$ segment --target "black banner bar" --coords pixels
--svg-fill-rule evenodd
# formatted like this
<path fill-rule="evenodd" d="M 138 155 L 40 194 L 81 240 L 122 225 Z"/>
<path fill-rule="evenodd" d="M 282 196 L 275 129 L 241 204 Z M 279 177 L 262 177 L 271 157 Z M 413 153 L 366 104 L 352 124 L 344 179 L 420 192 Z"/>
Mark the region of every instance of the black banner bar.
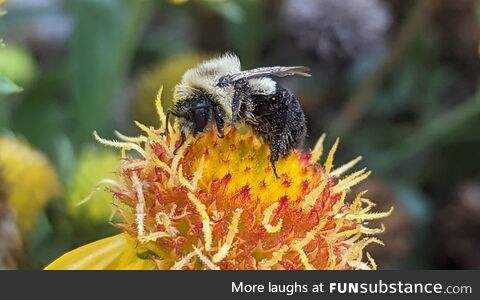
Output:
<path fill-rule="evenodd" d="M 56 298 L 67 299 L 73 298 L 92 299 L 108 297 L 104 299 L 133 299 L 138 300 L 147 299 L 208 299 L 212 298 L 235 299 L 385 299 L 393 298 L 427 299 L 479 299 L 480 271 L 255 271 L 125 271 L 119 272 L 103 271 L 0 271 L 0 299 L 22 299 L 28 296 L 43 299 L 52 299 Z"/>

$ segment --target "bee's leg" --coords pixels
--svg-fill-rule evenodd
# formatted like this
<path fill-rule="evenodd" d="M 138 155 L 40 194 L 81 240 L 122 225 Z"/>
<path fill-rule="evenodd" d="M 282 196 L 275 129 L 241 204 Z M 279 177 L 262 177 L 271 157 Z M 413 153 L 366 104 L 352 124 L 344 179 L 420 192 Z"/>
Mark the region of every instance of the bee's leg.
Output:
<path fill-rule="evenodd" d="M 270 160 L 274 174 L 277 179 L 281 179 L 280 178 L 277 172 L 276 167 L 276 162 L 278 161 L 279 157 L 279 152 L 278 148 L 274 145 L 270 146 L 271 150 Z"/>
<path fill-rule="evenodd" d="M 234 93 L 232 101 L 232 122 L 234 125 L 237 120 L 240 109 L 241 104 L 244 100 L 245 99 L 250 97 L 252 92 L 250 86 L 246 80 L 239 80 L 234 83 Z"/>
<path fill-rule="evenodd" d="M 175 155 L 176 155 L 179 148 L 182 147 L 183 144 L 185 143 L 186 139 L 185 133 L 182 130 L 181 133 L 180 143 L 175 149 L 173 153 Z"/>
<path fill-rule="evenodd" d="M 175 113 L 171 110 L 169 109 L 166 114 L 165 125 L 165 129 L 163 133 L 163 135 L 167 135 L 169 132 L 169 117 L 172 115 L 176 117 L 177 117 L 181 116 Z"/>
<path fill-rule="evenodd" d="M 240 96 L 239 96 L 236 91 L 235 93 L 232 100 L 232 123 L 235 124 L 237 120 L 237 116 L 240 109 Z"/>
<path fill-rule="evenodd" d="M 225 137 L 224 136 L 224 135 L 225 113 L 221 107 L 222 106 L 216 105 L 214 105 L 213 108 L 213 117 L 214 117 L 218 133 L 218 137 L 221 138 Z"/>
<path fill-rule="evenodd" d="M 165 131 L 164 129 L 163 135 L 167 135 L 169 132 L 167 131 L 169 131 L 168 127 L 169 129 L 169 117 L 171 113 L 169 109 L 166 114 Z"/>

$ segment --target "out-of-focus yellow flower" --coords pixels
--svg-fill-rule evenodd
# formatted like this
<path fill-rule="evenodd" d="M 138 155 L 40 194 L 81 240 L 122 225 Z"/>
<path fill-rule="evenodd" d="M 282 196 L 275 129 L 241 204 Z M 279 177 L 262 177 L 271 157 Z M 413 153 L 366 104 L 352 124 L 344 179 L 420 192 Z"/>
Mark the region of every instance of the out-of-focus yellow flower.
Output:
<path fill-rule="evenodd" d="M 100 269 L 149 268 L 168 269 L 371 269 L 377 266 L 370 255 L 362 250 L 370 243 L 383 243 L 372 235 L 383 232 L 385 228 L 367 228 L 365 221 L 387 217 L 392 212 L 371 212 L 374 203 L 365 198 L 365 191 L 347 198 L 350 188 L 366 178 L 370 173 L 364 169 L 345 175 L 361 158 L 355 159 L 341 167 L 333 168 L 333 158 L 338 145 L 338 139 L 327 155 L 323 164 L 316 163 L 322 156 L 324 135 L 313 150 L 305 154 L 295 151 L 278 162 L 277 167 L 281 179 L 275 178 L 269 160 L 269 148 L 258 140 L 250 130 L 244 134 L 232 127 L 221 140 L 212 129 L 196 138 L 189 137 L 183 146 L 174 151 L 180 140 L 180 131 L 175 126 L 164 136 L 165 117 L 158 98 L 157 107 L 162 126 L 156 129 L 137 124 L 146 133 L 138 137 L 121 136 L 122 142 L 107 141 L 95 136 L 103 144 L 121 148 L 124 159 L 118 170 L 119 178 L 111 188 L 122 223 L 116 225 L 125 233 L 104 240 L 98 241 L 68 253 L 53 262 L 47 269 Z M 137 151 L 137 156 L 124 156 L 127 150 Z M 122 262 L 124 256 L 130 257 Z"/>
<path fill-rule="evenodd" d="M 166 95 L 162 99 L 162 105 L 167 109 L 172 106 L 173 90 L 175 86 L 180 80 L 185 71 L 200 63 L 205 57 L 199 54 L 191 53 L 187 53 L 171 57 L 154 65 L 152 68 L 144 72 L 140 77 L 137 84 L 135 97 L 131 104 L 131 109 L 134 119 L 139 121 L 144 124 L 149 125 L 154 125 L 158 123 L 158 116 L 152 108 L 152 100 L 155 96 L 158 90 L 159 81 L 163 84 Z"/>
<path fill-rule="evenodd" d="M 28 143 L 10 134 L 0 136 L 0 169 L 2 169 L 6 187 L 9 193 L 7 198 L 9 206 L 12 208 L 16 215 L 22 235 L 28 235 L 39 213 L 44 207 L 49 199 L 60 194 L 60 185 L 56 171 L 46 157 L 41 153 L 31 148 Z"/>
<path fill-rule="evenodd" d="M 86 220 L 97 222 L 104 222 L 108 221 L 112 211 L 112 197 L 111 193 L 95 186 L 100 182 L 109 182 L 109 178 L 114 178 L 116 169 L 117 170 L 120 160 L 117 154 L 111 151 L 88 148 L 81 153 L 78 160 L 74 176 L 68 188 L 67 197 L 67 204 L 70 215 L 82 222 Z M 83 199 L 88 200 L 83 203 L 79 201 Z"/>

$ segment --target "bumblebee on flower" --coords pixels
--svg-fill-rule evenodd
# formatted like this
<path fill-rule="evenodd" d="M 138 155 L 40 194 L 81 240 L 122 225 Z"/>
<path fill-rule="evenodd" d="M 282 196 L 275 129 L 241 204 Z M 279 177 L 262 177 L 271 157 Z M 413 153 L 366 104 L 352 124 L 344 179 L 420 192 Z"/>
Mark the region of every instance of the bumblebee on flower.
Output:
<path fill-rule="evenodd" d="M 214 121 L 219 137 L 224 137 L 224 126 L 235 126 L 239 120 L 251 127 L 256 135 L 271 147 L 270 159 L 275 176 L 279 178 L 275 165 L 281 155 L 286 156 L 294 149 L 302 146 L 306 135 L 305 116 L 295 96 L 270 78 L 271 76 L 283 77 L 293 75 L 309 76 L 307 67 L 297 66 L 284 67 L 280 66 L 259 68 L 241 71 L 240 62 L 237 56 L 228 53 L 217 58 L 209 60 L 186 72 L 177 86 L 174 93 L 175 105 L 167 114 L 167 122 L 169 113 L 180 118 L 179 123 L 183 134 L 187 133 L 195 135 L 204 131 L 209 123 Z"/>
<path fill-rule="evenodd" d="M 177 118 L 174 125 L 170 127 L 161 105 L 160 90 L 156 103 L 161 126 L 157 129 L 135 122 L 144 133 L 136 138 L 118 134 L 121 141 L 107 141 L 94 134 L 99 142 L 121 149 L 123 159 L 110 190 L 114 196 L 115 210 L 123 221 L 115 225 L 124 233 L 75 249 L 53 262 L 47 269 L 290 269 L 375 269 L 376 265 L 373 258 L 363 250 L 370 243 L 383 243 L 372 235 L 383 232 L 385 228 L 367 228 L 365 221 L 387 217 L 392 211 L 371 213 L 374 203 L 365 198 L 365 191 L 350 197 L 349 189 L 370 175 L 365 169 L 344 175 L 360 161 L 360 157 L 334 169 L 333 160 L 338 144 L 338 139 L 327 153 L 323 163 L 316 163 L 322 158 L 325 135 L 321 136 L 313 150 L 305 153 L 300 152 L 295 145 L 280 153 L 284 156 L 273 162 L 274 146 L 252 126 L 244 134 L 235 126 L 221 126 L 212 114 L 216 110 L 206 106 L 210 100 L 183 117 Z M 187 122 L 203 128 L 187 127 L 203 134 L 184 134 Z M 288 75 L 305 70 L 295 67 L 280 74 Z M 189 78 L 188 72 L 175 92 L 184 94 L 182 84 Z M 210 120 L 214 120 L 218 130 L 207 130 Z M 296 136 L 288 135 L 287 142 L 297 141 Z M 292 115 L 304 115 L 299 107 Z M 138 152 L 136 156 L 126 155 L 130 151 Z M 260 76 L 255 82 L 266 81 Z"/>

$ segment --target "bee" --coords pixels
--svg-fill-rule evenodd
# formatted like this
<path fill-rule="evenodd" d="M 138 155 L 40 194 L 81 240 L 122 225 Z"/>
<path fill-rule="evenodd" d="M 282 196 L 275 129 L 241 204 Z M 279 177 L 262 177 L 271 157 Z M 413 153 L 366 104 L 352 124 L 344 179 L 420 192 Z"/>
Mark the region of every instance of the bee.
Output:
<path fill-rule="evenodd" d="M 251 127 L 255 135 L 270 147 L 270 161 L 275 177 L 279 178 L 275 164 L 281 156 L 287 156 L 293 149 L 302 147 L 306 134 L 306 125 L 305 116 L 297 99 L 293 94 L 270 78 L 274 76 L 279 77 L 298 75 L 309 77 L 308 68 L 301 66 L 285 66 L 263 67 L 242 71 L 239 58 L 235 54 L 227 53 L 219 57 L 204 62 L 193 68 L 186 71 L 174 90 L 174 105 L 167 113 L 167 118 L 172 115 L 178 118 L 181 131 L 181 139 L 180 146 L 184 143 L 186 133 L 195 136 L 203 132 L 214 123 L 220 138 L 224 137 L 224 128 L 242 122 Z"/>

